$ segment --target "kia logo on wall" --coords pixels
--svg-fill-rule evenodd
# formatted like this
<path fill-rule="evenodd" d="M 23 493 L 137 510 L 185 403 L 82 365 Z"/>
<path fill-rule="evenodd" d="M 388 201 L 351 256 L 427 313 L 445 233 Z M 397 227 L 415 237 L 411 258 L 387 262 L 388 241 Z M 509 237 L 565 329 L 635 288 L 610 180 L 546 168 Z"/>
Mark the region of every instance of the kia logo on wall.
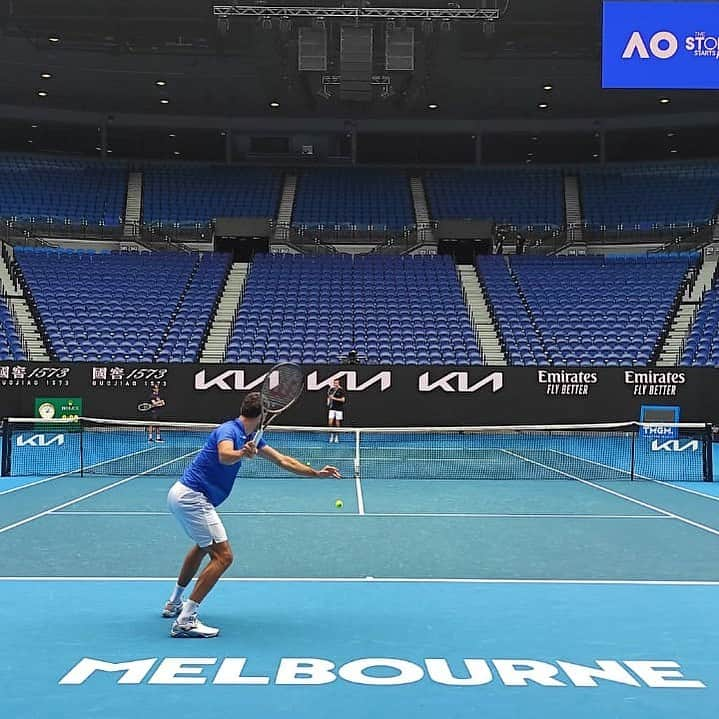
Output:
<path fill-rule="evenodd" d="M 311 372 L 306 379 L 306 386 L 309 391 L 317 391 L 330 387 L 335 379 L 342 381 L 347 391 L 354 392 L 360 392 L 376 385 L 382 393 L 392 387 L 392 376 L 390 371 L 381 371 L 364 380 L 360 380 L 358 371 L 336 371 L 327 377 L 321 378 L 317 371 Z M 218 389 L 222 391 L 247 391 L 260 388 L 267 374 L 263 373 L 258 376 L 253 376 L 244 370 L 226 370 L 214 375 L 203 369 L 195 374 L 194 381 L 194 388 L 201 391 L 212 389 Z M 276 387 L 279 381 L 279 373 L 275 371 L 270 374 L 270 388 Z"/>
<path fill-rule="evenodd" d="M 502 372 L 496 371 L 477 381 L 471 380 L 467 371 L 453 371 L 435 379 L 431 379 L 431 372 L 424 372 L 419 377 L 418 388 L 420 392 L 430 392 L 439 389 L 445 392 L 473 393 L 485 388 L 494 393 L 499 392 L 504 385 Z"/>
<path fill-rule="evenodd" d="M 249 373 L 244 370 L 226 370 L 215 376 L 208 377 L 208 371 L 203 369 L 195 374 L 194 381 L 194 388 L 197 390 L 206 390 L 214 388 L 225 391 L 246 391 L 259 388 L 262 384 L 267 374 L 267 372 L 261 374 L 257 377 L 248 377 Z M 277 386 L 279 379 L 278 372 L 274 371 L 270 377 L 270 388 Z"/>

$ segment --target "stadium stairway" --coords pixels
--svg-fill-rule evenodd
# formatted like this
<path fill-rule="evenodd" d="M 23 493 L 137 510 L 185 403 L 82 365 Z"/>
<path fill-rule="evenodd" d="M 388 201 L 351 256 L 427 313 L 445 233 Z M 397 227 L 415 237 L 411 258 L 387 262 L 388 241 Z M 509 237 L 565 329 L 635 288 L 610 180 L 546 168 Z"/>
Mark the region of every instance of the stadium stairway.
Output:
<path fill-rule="evenodd" d="M 689 281 L 674 315 L 670 328 L 662 346 L 657 362 L 657 366 L 678 366 L 680 362 L 684 344 L 694 322 L 695 317 L 705 292 L 710 289 L 717 271 L 719 244 L 713 244 L 704 249 L 703 261 L 693 282 Z"/>
<path fill-rule="evenodd" d="M 493 366 L 507 366 L 507 361 L 499 340 L 497 329 L 494 324 L 482 287 L 478 280 L 477 274 L 473 265 L 458 265 L 458 272 L 470 318 L 473 325 L 481 353 L 486 364 Z"/>
<path fill-rule="evenodd" d="M 126 198 L 123 233 L 123 237 L 134 237 L 138 234 L 141 221 L 143 178 L 142 172 L 134 171 L 129 173 Z"/>
<path fill-rule="evenodd" d="M 27 359 L 31 361 L 49 361 L 50 358 L 40 331 L 30 310 L 21 286 L 13 280 L 10 271 L 11 254 L 12 250 L 8 245 L 3 244 L 0 262 L 0 294 L 6 294 L 11 313 L 14 317 L 18 336 L 27 350 Z"/>
<path fill-rule="evenodd" d="M 565 221 L 568 233 L 568 241 L 571 243 L 583 243 L 582 225 L 583 221 L 582 217 L 580 193 L 579 188 L 579 180 L 577 176 L 573 175 L 567 175 L 564 179 Z"/>
<path fill-rule="evenodd" d="M 297 175 L 293 173 L 288 173 L 285 175 L 276 221 L 276 227 L 274 239 L 277 241 L 283 241 L 288 239 L 285 234 L 291 223 L 294 206 L 297 187 Z"/>
<path fill-rule="evenodd" d="M 422 233 L 424 242 L 433 243 L 433 237 L 424 185 L 421 176 L 412 176 L 410 179 L 410 187 L 418 234 Z"/>
<path fill-rule="evenodd" d="M 227 345 L 231 336 L 235 317 L 243 296 L 245 282 L 249 271 L 249 263 L 234 262 L 232 266 L 221 295 L 215 315 L 212 319 L 209 332 L 200 359 L 200 363 L 221 363 L 225 358 Z"/>

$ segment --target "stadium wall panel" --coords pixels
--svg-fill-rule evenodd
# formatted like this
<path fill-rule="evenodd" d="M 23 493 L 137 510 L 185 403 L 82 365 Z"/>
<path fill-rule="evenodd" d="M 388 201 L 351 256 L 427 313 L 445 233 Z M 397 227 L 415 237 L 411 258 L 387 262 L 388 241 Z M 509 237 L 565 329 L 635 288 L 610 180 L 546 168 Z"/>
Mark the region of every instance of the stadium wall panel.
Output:
<path fill-rule="evenodd" d="M 326 393 L 333 376 L 339 376 L 348 392 L 347 426 L 459 426 L 497 424 L 551 424 L 626 421 L 639 419 L 641 405 L 681 407 L 681 421 L 719 423 L 719 373 L 713 368 L 510 368 L 432 366 L 304 366 L 308 384 L 302 398 L 282 416 L 279 425 L 324 425 L 326 421 Z M 244 393 L 258 388 L 269 367 L 258 365 L 119 365 L 0 362 L 0 417 L 33 417 L 36 397 L 82 397 L 84 416 L 123 419 L 143 419 L 136 405 L 148 399 L 150 383 L 159 382 L 166 405 L 160 418 L 167 421 L 218 422 L 236 416 Z"/>

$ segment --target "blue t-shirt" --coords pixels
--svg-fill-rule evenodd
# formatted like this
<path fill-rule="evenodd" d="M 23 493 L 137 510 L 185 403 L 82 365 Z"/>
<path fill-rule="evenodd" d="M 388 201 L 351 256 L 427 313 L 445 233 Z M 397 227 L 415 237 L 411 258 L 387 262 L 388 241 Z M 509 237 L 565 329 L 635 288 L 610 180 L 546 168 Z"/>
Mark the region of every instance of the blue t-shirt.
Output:
<path fill-rule="evenodd" d="M 181 482 L 186 486 L 205 495 L 213 506 L 219 506 L 227 497 L 231 491 L 242 461 L 230 465 L 220 464 L 218 450 L 219 443 L 228 439 L 233 441 L 233 449 L 240 450 L 250 439 L 239 419 L 235 419 L 224 423 L 212 431 L 205 444 L 197 456 L 184 472 Z M 261 438 L 257 449 L 265 447 L 267 443 Z"/>

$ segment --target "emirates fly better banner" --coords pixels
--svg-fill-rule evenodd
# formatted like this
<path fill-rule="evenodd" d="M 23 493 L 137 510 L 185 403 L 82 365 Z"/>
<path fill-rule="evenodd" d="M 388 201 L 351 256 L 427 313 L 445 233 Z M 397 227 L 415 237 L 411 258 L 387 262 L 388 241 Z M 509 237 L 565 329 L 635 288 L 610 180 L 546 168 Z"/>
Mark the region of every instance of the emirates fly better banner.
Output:
<path fill-rule="evenodd" d="M 719 89 L 719 2 L 630 2 L 612 1 L 604 3 L 603 32 L 603 88 L 690 89 Z"/>

